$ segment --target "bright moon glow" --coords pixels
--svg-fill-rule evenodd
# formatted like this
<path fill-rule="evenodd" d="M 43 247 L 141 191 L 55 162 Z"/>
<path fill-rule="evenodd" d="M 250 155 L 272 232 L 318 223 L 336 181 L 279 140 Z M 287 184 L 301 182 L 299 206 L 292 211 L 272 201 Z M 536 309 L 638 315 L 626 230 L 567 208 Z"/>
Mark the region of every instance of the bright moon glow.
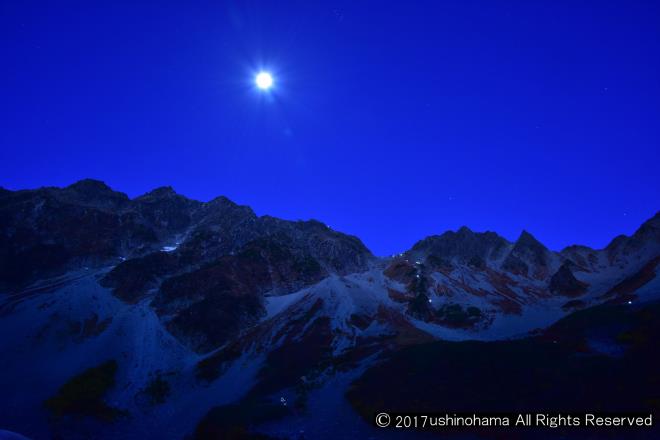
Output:
<path fill-rule="evenodd" d="M 267 72 L 260 72 L 256 77 L 256 85 L 261 89 L 266 90 L 270 88 L 273 84 L 273 79 L 271 75 Z"/>

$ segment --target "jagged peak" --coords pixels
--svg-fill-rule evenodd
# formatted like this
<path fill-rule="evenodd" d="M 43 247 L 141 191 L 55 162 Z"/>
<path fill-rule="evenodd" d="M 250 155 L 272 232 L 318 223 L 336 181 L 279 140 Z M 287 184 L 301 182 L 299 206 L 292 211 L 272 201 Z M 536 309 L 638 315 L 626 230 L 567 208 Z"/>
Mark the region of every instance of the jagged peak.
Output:
<path fill-rule="evenodd" d="M 212 212 L 220 210 L 220 211 L 233 212 L 241 212 L 251 217 L 256 217 L 256 215 L 251 207 L 246 205 L 240 205 L 234 202 L 228 198 L 224 196 L 218 196 L 203 204 L 204 208 Z"/>
<path fill-rule="evenodd" d="M 329 226 L 319 220 L 313 219 L 301 220 L 303 219 L 293 220 L 288 220 L 282 219 L 268 215 L 263 215 L 259 217 L 260 220 L 269 224 L 287 224 L 301 228 L 304 228 L 312 230 L 320 230 L 325 231 L 330 230 Z"/>
<path fill-rule="evenodd" d="M 512 249 L 502 264 L 502 268 L 510 272 L 527 276 L 530 275 L 540 279 L 547 275 L 545 269 L 548 265 L 551 252 L 528 231 L 523 230 L 514 245 Z"/>
<path fill-rule="evenodd" d="M 433 235 L 426 238 L 439 238 L 450 239 L 456 237 L 463 237 L 475 235 L 477 234 L 468 227 L 464 225 L 457 229 L 456 231 L 452 230 L 448 230 L 439 235 Z"/>
<path fill-rule="evenodd" d="M 67 189 L 79 191 L 83 190 L 85 191 L 116 192 L 111 188 L 104 182 L 100 180 L 89 178 L 84 178 L 64 188 Z"/>
<path fill-rule="evenodd" d="M 640 227 L 630 236 L 623 234 L 618 235 L 609 242 L 605 248 L 605 250 L 611 251 L 620 246 L 625 244 L 636 237 L 640 237 L 648 232 L 653 233 L 657 230 L 660 230 L 660 210 L 651 217 L 640 225 Z"/>
<path fill-rule="evenodd" d="M 550 279 L 549 287 L 552 292 L 562 294 L 568 296 L 577 296 L 585 292 L 587 284 L 580 281 L 574 275 L 573 270 L 579 269 L 577 265 L 571 261 L 568 260 L 563 262 L 556 272 L 553 275 Z"/>
<path fill-rule="evenodd" d="M 569 245 L 563 248 L 559 253 L 562 254 L 573 252 L 592 252 L 595 250 L 594 249 L 590 247 L 585 245 L 573 244 L 574 245 Z"/>
<path fill-rule="evenodd" d="M 520 235 L 516 241 L 514 249 L 532 248 L 539 249 L 548 250 L 545 246 L 530 233 L 527 230 L 523 229 Z"/>
<path fill-rule="evenodd" d="M 504 242 L 509 242 L 494 231 L 476 232 L 466 226 L 462 226 L 455 231 L 451 230 L 446 231 L 439 235 L 434 235 L 428 236 L 416 243 L 413 248 L 423 244 L 441 241 L 454 241 L 463 239 L 474 238 L 478 240 L 481 239 L 493 239 L 500 240 Z"/>
<path fill-rule="evenodd" d="M 650 230 L 660 229 L 660 211 L 647 220 L 637 229 L 633 235 L 634 236 L 647 232 Z"/>
<path fill-rule="evenodd" d="M 142 195 L 137 197 L 136 200 L 168 198 L 174 196 L 180 196 L 171 186 L 161 186 L 150 191 Z"/>
<path fill-rule="evenodd" d="M 490 231 L 482 232 L 474 232 L 466 226 L 462 226 L 456 231 L 447 231 L 440 235 L 433 235 L 419 241 L 413 245 L 411 251 L 423 258 L 430 256 L 448 261 L 457 258 L 462 261 L 490 260 L 499 258 L 502 252 L 510 244 L 507 240 L 495 233 Z"/>
<path fill-rule="evenodd" d="M 109 207 L 124 203 L 129 201 L 129 197 L 124 193 L 114 190 L 104 182 L 96 179 L 86 178 L 72 184 L 63 188 L 59 188 L 47 189 L 50 191 L 54 191 L 54 195 L 58 198 L 69 202 L 89 204 L 100 207 L 103 206 Z"/>
<path fill-rule="evenodd" d="M 532 240 L 537 241 L 535 237 L 529 232 L 527 230 L 523 229 L 518 239 L 518 241 L 525 240 Z"/>
<path fill-rule="evenodd" d="M 572 273 L 574 270 L 578 270 L 580 269 L 579 265 L 574 262 L 573 260 L 567 259 L 563 261 L 558 270 L 562 270 L 562 268 L 570 270 Z"/>
<path fill-rule="evenodd" d="M 595 252 L 595 249 L 579 244 L 572 244 L 568 246 L 559 251 L 560 256 L 561 255 L 569 255 L 577 253 L 579 254 L 586 253 L 590 253 Z"/>
<path fill-rule="evenodd" d="M 612 257 L 621 252 L 625 253 L 633 252 L 640 249 L 644 246 L 653 243 L 654 247 L 660 245 L 660 212 L 656 212 L 654 216 L 647 220 L 630 236 L 623 234 L 617 236 L 603 249 Z"/>
<path fill-rule="evenodd" d="M 210 200 L 210 201 L 206 202 L 207 205 L 223 205 L 238 206 L 238 204 L 237 204 L 225 196 L 220 195 L 222 196 L 217 196 Z"/>
<path fill-rule="evenodd" d="M 316 219 L 310 219 L 306 220 L 299 220 L 295 223 L 297 223 L 305 227 L 308 227 L 314 229 L 325 230 L 323 231 L 330 229 L 328 225 Z"/>

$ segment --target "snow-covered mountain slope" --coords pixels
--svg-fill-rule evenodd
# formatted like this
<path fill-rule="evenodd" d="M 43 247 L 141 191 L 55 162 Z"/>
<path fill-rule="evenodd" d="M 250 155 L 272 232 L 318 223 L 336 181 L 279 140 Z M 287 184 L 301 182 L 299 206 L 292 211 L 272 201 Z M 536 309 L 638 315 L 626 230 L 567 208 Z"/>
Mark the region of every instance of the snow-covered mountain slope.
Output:
<path fill-rule="evenodd" d="M 602 251 L 574 245 L 560 252 L 550 251 L 526 231 L 513 244 L 492 232 L 478 233 L 465 228 L 424 239 L 403 254 L 376 259 L 357 238 L 338 233 L 319 222 L 291 222 L 258 216 L 222 197 L 207 203 L 191 201 L 165 187 L 133 200 L 92 180 L 67 187 L 4 193 L 0 196 L 1 258 L 6 265 L 0 295 L 0 427 L 34 438 L 222 438 L 228 434 L 298 435 L 279 421 L 287 420 L 309 433 L 333 432 L 338 439 L 340 425 L 327 423 L 331 415 L 318 409 L 323 398 L 348 404 L 338 397 L 364 371 L 396 352 L 434 341 L 492 341 L 536 335 L 570 313 L 606 303 L 638 305 L 659 299 L 660 215 L 653 216 L 631 237 L 619 236 Z M 336 410 L 359 436 L 376 435 L 347 405 Z M 31 263 L 17 275 L 6 273 L 18 261 Z M 84 220 L 73 229 L 71 221 L 81 214 Z M 261 413 L 258 419 L 246 419 L 246 413 Z"/>

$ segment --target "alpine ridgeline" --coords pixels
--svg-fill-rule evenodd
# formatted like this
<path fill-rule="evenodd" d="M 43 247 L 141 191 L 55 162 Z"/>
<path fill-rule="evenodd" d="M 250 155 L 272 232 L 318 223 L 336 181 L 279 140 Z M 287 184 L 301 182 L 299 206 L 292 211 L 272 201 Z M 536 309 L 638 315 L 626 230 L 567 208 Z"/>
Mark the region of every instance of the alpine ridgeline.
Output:
<path fill-rule="evenodd" d="M 306 429 L 312 439 L 353 432 L 357 438 L 374 434 L 359 415 L 370 416 L 367 378 L 377 377 L 378 370 L 410 358 L 413 349 L 463 341 L 513 341 L 546 339 L 557 323 L 602 307 L 644 307 L 658 299 L 660 287 L 656 274 L 660 258 L 660 216 L 656 214 L 631 236 L 618 236 L 603 250 L 574 245 L 559 252 L 551 251 L 525 230 L 513 244 L 494 232 L 475 232 L 465 227 L 421 240 L 406 252 L 386 258 L 374 257 L 358 238 L 338 232 L 317 221 L 287 221 L 260 215 L 221 196 L 207 203 L 188 199 L 166 186 L 132 199 L 97 180 L 83 180 L 67 187 L 16 191 L 0 190 L 0 335 L 1 388 L 0 426 L 37 438 L 184 438 L 240 438 L 244 434 L 291 438 Z M 584 344 L 581 354 L 597 350 Z"/>

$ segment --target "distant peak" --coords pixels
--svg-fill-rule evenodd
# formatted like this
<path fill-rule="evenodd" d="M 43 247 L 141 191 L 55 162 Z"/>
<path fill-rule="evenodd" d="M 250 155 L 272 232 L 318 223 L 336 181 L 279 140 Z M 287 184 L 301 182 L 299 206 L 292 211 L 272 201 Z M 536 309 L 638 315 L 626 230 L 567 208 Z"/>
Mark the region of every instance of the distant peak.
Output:
<path fill-rule="evenodd" d="M 177 195 L 176 191 L 170 186 L 163 186 L 152 190 L 147 193 L 142 195 L 138 197 L 138 199 L 153 198 L 164 198 L 173 196 Z"/>
<path fill-rule="evenodd" d="M 206 203 L 209 205 L 226 205 L 237 206 L 237 204 L 228 198 L 224 196 L 218 196 Z"/>
<path fill-rule="evenodd" d="M 307 225 L 322 227 L 326 228 L 327 226 L 322 222 L 316 219 L 311 218 L 313 219 L 303 220 L 298 220 L 299 223 Z"/>
<path fill-rule="evenodd" d="M 622 245 L 622 244 L 626 242 L 629 238 L 627 235 L 623 234 L 619 234 L 612 239 L 606 247 L 605 249 L 606 249 L 610 250 Z"/>
<path fill-rule="evenodd" d="M 594 251 L 594 249 L 590 247 L 583 245 L 574 244 L 564 247 L 560 252 L 561 254 L 573 252 L 590 252 Z"/>
<path fill-rule="evenodd" d="M 646 227 L 651 227 L 660 228 L 660 211 L 659 211 L 655 213 L 655 215 L 642 224 L 641 228 Z"/>
<path fill-rule="evenodd" d="M 168 195 L 172 195 L 176 194 L 176 191 L 170 186 L 162 186 L 155 189 L 150 192 L 151 194 Z"/>
<path fill-rule="evenodd" d="M 251 207 L 244 205 L 240 205 L 234 202 L 228 198 L 224 196 L 219 196 L 205 203 L 206 209 L 210 209 L 214 211 L 218 210 L 221 211 L 229 210 L 230 211 L 242 212 L 251 216 L 255 216 L 254 212 Z"/>
<path fill-rule="evenodd" d="M 639 247 L 645 242 L 651 242 L 660 243 L 660 212 L 656 212 L 654 216 L 647 220 L 630 236 L 622 234 L 615 237 L 605 248 L 607 250 L 611 252 L 618 248 L 633 247 Z"/>
<path fill-rule="evenodd" d="M 128 195 L 115 191 L 102 181 L 88 178 L 74 183 L 62 189 L 56 188 L 50 189 L 56 197 L 69 203 L 80 203 L 90 206 L 110 208 L 115 208 L 129 201 Z"/>
<path fill-rule="evenodd" d="M 102 181 L 94 179 L 87 178 L 74 183 L 64 188 L 65 192 L 85 200 L 97 199 L 99 200 L 107 198 L 114 199 L 124 199 L 128 200 L 128 197 L 123 193 L 114 190 Z"/>
<path fill-rule="evenodd" d="M 464 235 L 469 234 L 473 234 L 473 231 L 469 228 L 466 226 L 461 226 L 457 231 L 458 234 Z"/>
<path fill-rule="evenodd" d="M 534 236 L 530 233 L 527 230 L 523 229 L 519 237 L 519 240 L 526 240 L 530 239 L 532 240 L 536 240 Z"/>
<path fill-rule="evenodd" d="M 519 237 L 516 241 L 516 244 L 528 245 L 532 245 L 537 244 L 543 246 L 533 235 L 526 230 L 523 229 Z"/>
<path fill-rule="evenodd" d="M 318 220 L 314 219 L 310 219 L 306 220 L 298 220 L 297 223 L 303 227 L 311 229 L 326 231 L 331 229 L 328 225 Z"/>
<path fill-rule="evenodd" d="M 93 191 L 114 192 L 105 182 L 95 179 L 87 178 L 78 181 L 65 188 L 75 190 Z"/>
<path fill-rule="evenodd" d="M 540 256 L 548 252 L 548 249 L 530 233 L 524 229 L 515 243 L 512 252 L 515 253 L 523 253 L 530 252 L 539 256 Z"/>

